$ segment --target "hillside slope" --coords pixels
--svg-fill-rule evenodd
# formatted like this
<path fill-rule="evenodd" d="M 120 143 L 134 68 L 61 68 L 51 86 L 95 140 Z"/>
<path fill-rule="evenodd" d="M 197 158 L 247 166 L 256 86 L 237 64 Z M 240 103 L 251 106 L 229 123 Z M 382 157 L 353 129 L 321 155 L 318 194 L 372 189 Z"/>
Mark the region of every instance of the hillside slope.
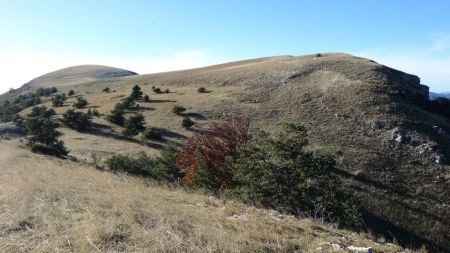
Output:
<path fill-rule="evenodd" d="M 103 79 L 122 77 L 137 75 L 137 73 L 119 68 L 97 65 L 79 65 L 58 70 L 45 74 L 30 81 L 18 89 L 4 94 L 0 98 L 0 102 L 22 93 L 31 91 L 41 87 L 55 87 L 59 89 L 66 86 L 70 87 L 81 83 Z"/>
<path fill-rule="evenodd" d="M 353 192 L 363 209 L 367 226 L 377 232 L 388 232 L 392 237 L 408 245 L 412 243 L 428 243 L 450 249 L 450 208 L 450 177 L 449 166 L 444 163 L 450 156 L 450 123 L 448 119 L 425 110 L 421 104 L 428 99 L 428 88 L 422 85 L 418 77 L 392 69 L 369 60 L 344 54 L 324 54 L 298 57 L 286 56 L 265 58 L 219 65 L 198 69 L 93 81 L 61 87 L 62 92 L 72 88 L 102 113 L 108 113 L 120 99 L 129 94 L 133 85 L 140 85 L 153 100 L 149 103 L 140 103 L 139 111 L 145 115 L 148 124 L 164 130 L 167 138 L 179 141 L 192 133 L 181 128 L 181 118 L 170 111 L 174 105 L 182 105 L 189 109 L 186 116 L 191 116 L 199 124 L 233 115 L 246 115 L 251 118 L 253 126 L 271 130 L 277 129 L 280 122 L 287 121 L 301 122 L 308 128 L 312 148 L 329 150 L 336 155 L 341 169 L 341 176 L 346 179 L 348 189 Z M 129 144 L 116 134 L 118 128 L 99 118 L 96 122 L 104 127 L 82 134 L 66 129 L 64 139 L 73 155 L 90 162 L 97 162 L 113 153 L 135 152 L 140 150 L 156 155 L 162 144 L 138 141 Z M 152 94 L 152 86 L 170 89 L 170 93 Z M 205 87 L 210 93 L 197 93 L 197 87 Z M 101 92 L 106 86 L 115 91 L 111 93 Z M 57 108 L 59 114 L 68 108 Z M 75 100 L 70 99 L 68 105 Z"/>
<path fill-rule="evenodd" d="M 371 247 L 377 252 L 400 252 L 402 248 L 379 239 L 379 243 L 366 234 L 359 234 L 322 225 L 309 219 L 298 219 L 267 210 L 263 210 L 198 194 L 190 194 L 182 190 L 165 188 L 141 179 L 99 171 L 92 167 L 75 163 L 33 154 L 17 146 L 17 140 L 0 140 L 0 244 L 0 252 L 212 252 L 331 252 L 332 249 L 341 251 L 350 246 Z"/>

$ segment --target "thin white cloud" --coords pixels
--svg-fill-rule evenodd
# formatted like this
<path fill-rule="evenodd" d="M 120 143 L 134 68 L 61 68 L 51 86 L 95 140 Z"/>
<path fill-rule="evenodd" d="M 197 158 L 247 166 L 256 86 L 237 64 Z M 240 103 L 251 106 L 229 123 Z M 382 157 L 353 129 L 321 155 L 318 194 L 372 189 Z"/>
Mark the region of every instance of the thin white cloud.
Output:
<path fill-rule="evenodd" d="M 50 53 L 31 49 L 26 44 L 18 43 L 13 44 L 4 49 L 0 49 L 0 94 L 6 91 L 10 88 L 16 88 L 36 77 L 61 68 L 77 65 L 86 64 L 97 64 L 122 68 L 137 72 L 141 74 L 193 68 L 220 63 L 224 60 L 214 55 L 210 52 L 203 50 L 193 50 L 180 52 L 164 57 L 154 57 L 135 59 L 127 59 L 108 57 L 99 57 L 85 56 L 67 53 L 61 54 Z"/>
<path fill-rule="evenodd" d="M 441 51 L 447 49 L 450 45 L 450 36 L 444 34 L 438 33 L 439 34 L 435 34 L 434 39 L 433 45 L 430 47 L 429 51 L 432 52 L 436 52 Z"/>

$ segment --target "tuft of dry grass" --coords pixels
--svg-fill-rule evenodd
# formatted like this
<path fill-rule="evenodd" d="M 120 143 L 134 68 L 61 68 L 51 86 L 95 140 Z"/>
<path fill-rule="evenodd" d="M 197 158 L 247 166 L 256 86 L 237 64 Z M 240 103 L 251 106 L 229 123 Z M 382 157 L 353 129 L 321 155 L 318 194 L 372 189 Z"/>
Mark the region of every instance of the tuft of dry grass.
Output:
<path fill-rule="evenodd" d="M 186 192 L 181 189 L 172 189 L 158 185 L 143 179 L 101 171 L 72 162 L 33 154 L 19 147 L 16 140 L 0 141 L 0 213 L 0 252 L 318 252 L 331 252 L 331 243 L 339 244 L 345 247 L 352 245 L 373 247 L 378 252 L 398 252 L 400 248 L 392 244 L 373 242 L 368 235 L 358 234 L 321 225 L 306 219 L 297 220 L 292 218 L 278 220 L 262 216 L 261 210 L 235 202 Z"/>

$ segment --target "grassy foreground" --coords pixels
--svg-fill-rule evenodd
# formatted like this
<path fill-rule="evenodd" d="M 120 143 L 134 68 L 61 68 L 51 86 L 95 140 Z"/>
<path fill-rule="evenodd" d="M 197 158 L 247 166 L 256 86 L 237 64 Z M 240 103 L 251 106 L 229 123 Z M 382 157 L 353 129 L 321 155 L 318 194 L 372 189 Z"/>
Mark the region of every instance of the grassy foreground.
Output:
<path fill-rule="evenodd" d="M 366 234 L 358 234 L 325 226 L 307 219 L 296 220 L 292 218 L 275 215 L 267 215 L 267 211 L 254 208 L 239 203 L 212 198 L 204 195 L 192 194 L 179 189 L 170 189 L 159 186 L 142 179 L 104 172 L 73 162 L 33 154 L 19 146 L 17 140 L 0 140 L 0 213 L 0 252 L 322 252 L 333 252 L 331 243 L 339 244 L 344 250 L 347 246 L 371 246 L 377 252 L 397 252 L 402 250 L 396 245 L 380 242 L 375 242 Z"/>

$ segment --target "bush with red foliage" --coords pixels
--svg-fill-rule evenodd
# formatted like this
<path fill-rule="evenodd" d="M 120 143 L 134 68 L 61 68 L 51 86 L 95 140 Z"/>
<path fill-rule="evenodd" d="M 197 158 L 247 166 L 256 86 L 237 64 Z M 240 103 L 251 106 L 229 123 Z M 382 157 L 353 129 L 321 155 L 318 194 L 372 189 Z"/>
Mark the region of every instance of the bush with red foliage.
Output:
<path fill-rule="evenodd" d="M 179 149 L 175 152 L 174 157 L 175 164 L 183 175 L 181 179 L 181 183 L 188 186 L 193 184 L 197 173 L 200 167 L 207 166 L 207 178 L 215 188 L 225 188 L 233 185 L 233 175 L 231 170 L 227 167 L 225 159 L 228 156 L 233 156 L 236 152 L 237 147 L 247 143 L 249 139 L 249 119 L 245 117 L 236 117 L 224 122 L 216 122 L 204 127 L 197 133 L 185 141 Z"/>

